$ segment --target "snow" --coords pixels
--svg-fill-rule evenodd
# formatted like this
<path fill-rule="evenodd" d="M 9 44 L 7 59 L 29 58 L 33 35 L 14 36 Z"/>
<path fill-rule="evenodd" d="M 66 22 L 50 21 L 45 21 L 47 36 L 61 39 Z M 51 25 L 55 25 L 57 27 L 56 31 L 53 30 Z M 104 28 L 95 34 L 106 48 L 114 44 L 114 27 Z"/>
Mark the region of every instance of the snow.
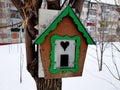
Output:
<path fill-rule="evenodd" d="M 119 81 L 114 78 L 113 77 L 105 66 L 104 66 L 102 71 L 100 73 L 98 69 L 98 64 L 96 59 L 96 55 L 95 46 L 89 46 L 88 49 L 87 55 L 84 68 L 83 72 L 83 76 L 82 77 L 78 77 L 74 78 L 63 79 L 63 90 L 89 90 L 87 89 L 92 90 L 120 90 L 120 81 Z M 104 61 L 108 66 L 109 64 L 109 67 L 116 76 L 116 71 L 112 62 L 111 59 L 110 45 L 109 45 L 106 50 L 105 53 Z M 120 63 L 119 59 L 120 57 L 120 53 L 114 52 L 116 54 L 116 58 L 118 62 L 119 63 Z M 119 73 L 120 71 L 120 64 L 119 66 Z"/>
<path fill-rule="evenodd" d="M 20 44 L 18 45 L 10 45 L 0 46 L 0 90 L 36 90 L 36 87 L 35 82 L 31 76 L 27 71 L 26 68 L 25 50 L 25 46 L 24 44 Z M 24 59 L 23 63 L 24 61 L 22 72 L 22 83 L 20 83 L 20 55 L 21 57 L 20 51 L 22 47 L 22 51 L 24 54 Z"/>
<path fill-rule="evenodd" d="M 29 73 L 26 68 L 26 59 L 25 48 L 25 44 L 23 43 L 21 44 L 16 44 L 10 45 L 0 46 L 0 90 L 36 90 L 36 85 L 34 80 Z M 63 78 L 62 81 L 62 90 L 100 90 L 120 90 L 120 81 L 116 80 L 110 73 L 105 65 L 103 65 L 103 70 L 100 72 L 99 73 L 98 66 L 96 55 L 95 46 L 91 46 L 89 45 L 87 54 L 82 77 L 67 78 Z M 111 45 L 107 45 L 104 55 L 104 64 L 105 62 L 116 77 L 117 75 L 117 73 L 115 67 L 111 58 L 112 53 L 111 52 Z M 114 49 L 115 60 L 113 61 L 117 63 L 119 71 L 120 73 L 120 64 L 119 66 L 120 60 L 120 53 L 119 53 Z M 23 64 L 22 73 L 22 83 L 20 83 L 20 60 Z M 116 42 L 115 45 L 118 45 Z M 120 47 L 118 46 L 119 48 L 120 50 Z"/>

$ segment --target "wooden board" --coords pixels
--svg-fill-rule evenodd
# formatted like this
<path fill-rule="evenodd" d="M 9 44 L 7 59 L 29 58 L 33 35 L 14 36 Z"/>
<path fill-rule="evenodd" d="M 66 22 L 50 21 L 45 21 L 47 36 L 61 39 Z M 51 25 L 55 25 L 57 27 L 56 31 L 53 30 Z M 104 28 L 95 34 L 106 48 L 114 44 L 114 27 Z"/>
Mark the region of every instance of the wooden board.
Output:
<path fill-rule="evenodd" d="M 43 31 L 44 33 L 45 28 L 48 26 L 58 13 L 58 10 L 49 10 L 43 9 L 39 9 L 39 33 L 40 35 Z M 44 72 L 42 63 L 41 58 L 41 52 L 38 53 L 40 54 L 38 55 L 39 57 L 38 63 L 39 61 L 38 65 L 39 63 L 38 68 L 38 77 L 41 77 L 39 78 L 44 77 Z M 40 47 L 39 45 L 39 51 L 40 51 Z"/>

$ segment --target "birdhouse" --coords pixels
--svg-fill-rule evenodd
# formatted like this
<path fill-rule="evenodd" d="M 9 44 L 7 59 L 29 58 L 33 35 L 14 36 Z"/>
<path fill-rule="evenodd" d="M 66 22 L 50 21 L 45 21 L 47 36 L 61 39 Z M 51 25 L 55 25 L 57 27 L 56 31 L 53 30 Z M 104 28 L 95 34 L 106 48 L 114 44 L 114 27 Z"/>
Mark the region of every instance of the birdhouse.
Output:
<path fill-rule="evenodd" d="M 81 76 L 83 71 L 84 64 L 87 50 L 88 44 L 94 44 L 94 42 L 79 19 L 70 6 L 68 6 L 64 8 L 48 26 L 48 27 L 44 29 L 42 33 L 36 38 L 35 43 L 36 44 L 39 46 L 39 56 L 41 57 L 41 61 L 43 68 L 44 73 L 44 77 L 47 79 L 58 78 L 70 77 Z M 40 63 L 39 65 L 41 65 Z"/>

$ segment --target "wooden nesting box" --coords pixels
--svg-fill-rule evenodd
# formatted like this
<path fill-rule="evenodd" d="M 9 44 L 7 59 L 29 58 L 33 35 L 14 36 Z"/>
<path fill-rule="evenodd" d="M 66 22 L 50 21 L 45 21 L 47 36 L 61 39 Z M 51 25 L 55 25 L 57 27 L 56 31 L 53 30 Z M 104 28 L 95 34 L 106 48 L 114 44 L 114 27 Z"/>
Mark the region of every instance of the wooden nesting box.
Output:
<path fill-rule="evenodd" d="M 76 15 L 70 6 L 68 6 L 64 8 L 52 22 L 41 34 L 35 41 L 36 44 L 40 46 L 39 52 L 41 59 L 41 60 L 43 67 L 44 74 L 46 79 L 58 78 L 69 77 L 81 76 L 83 71 L 84 63 L 86 55 L 88 44 L 94 44 L 94 42 L 93 40 L 88 33 L 85 28 Z"/>

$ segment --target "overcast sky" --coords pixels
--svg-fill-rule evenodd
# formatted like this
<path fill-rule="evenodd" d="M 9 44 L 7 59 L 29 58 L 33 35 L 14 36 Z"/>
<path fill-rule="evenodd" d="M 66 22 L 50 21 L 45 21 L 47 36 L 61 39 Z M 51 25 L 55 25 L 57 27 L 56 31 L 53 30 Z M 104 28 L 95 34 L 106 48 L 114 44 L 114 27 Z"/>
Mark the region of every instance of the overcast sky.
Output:
<path fill-rule="evenodd" d="M 90 0 L 93 1 L 97 1 L 105 3 L 114 4 L 115 4 L 114 0 Z"/>

